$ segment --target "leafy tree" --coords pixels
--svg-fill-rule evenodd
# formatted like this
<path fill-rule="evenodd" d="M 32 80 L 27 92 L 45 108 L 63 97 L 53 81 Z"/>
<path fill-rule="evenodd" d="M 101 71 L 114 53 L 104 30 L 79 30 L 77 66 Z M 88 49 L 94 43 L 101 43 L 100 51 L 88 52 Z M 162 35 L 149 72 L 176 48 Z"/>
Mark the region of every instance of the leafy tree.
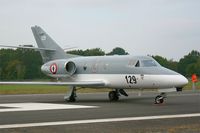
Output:
<path fill-rule="evenodd" d="M 0 52 L 0 79 L 3 80 L 7 77 L 7 74 L 5 70 L 10 62 L 15 59 L 16 59 L 16 52 L 15 54 L 14 50 L 10 49 L 1 49 Z"/>
<path fill-rule="evenodd" d="M 98 48 L 95 48 L 93 49 L 89 49 L 85 50 L 85 56 L 101 56 L 105 55 L 105 52 L 101 50 L 103 49 Z"/>
<path fill-rule="evenodd" d="M 40 55 L 39 52 L 33 51 L 35 50 L 25 49 L 15 49 L 17 50 L 9 49 L 1 49 L 0 52 L 0 80 L 12 80 L 31 79 L 36 79 L 45 78 L 44 74 L 42 74 L 40 68 L 42 64 L 42 60 Z"/>
<path fill-rule="evenodd" d="M 187 66 L 185 72 L 186 70 L 186 75 L 188 76 L 192 76 L 190 75 L 195 74 L 200 75 L 200 59 L 197 59 L 199 60 L 195 63 L 190 64 Z"/>
<path fill-rule="evenodd" d="M 101 56 L 105 55 L 105 53 L 102 49 L 98 48 L 92 48 L 94 49 L 80 50 L 75 50 L 67 52 L 67 53 L 76 55 L 87 56 Z"/>
<path fill-rule="evenodd" d="M 18 55 L 19 60 L 20 60 L 25 64 L 26 68 L 25 79 L 35 79 L 43 77 L 41 72 L 41 68 L 40 70 L 42 63 L 43 65 L 40 53 L 37 51 L 32 50 L 28 49 L 17 49 L 16 51 Z"/>
<path fill-rule="evenodd" d="M 76 55 L 87 56 L 102 56 L 106 54 L 105 53 L 102 49 L 98 48 L 92 48 L 94 49 L 79 50 L 68 51 L 67 53 Z M 123 48 L 117 47 L 115 48 L 110 52 L 105 55 L 127 55 L 128 54 Z"/>
<path fill-rule="evenodd" d="M 157 56 L 152 56 L 159 64 L 163 66 L 172 70 L 177 71 L 178 62 L 172 60 L 168 60 L 165 58 L 161 56 L 155 55 Z"/>
<path fill-rule="evenodd" d="M 187 55 L 180 59 L 178 66 L 178 71 L 182 74 L 186 76 L 191 76 L 192 73 L 196 73 L 196 74 L 200 75 L 200 73 L 198 73 L 199 69 L 199 66 L 198 68 L 200 61 L 199 63 L 200 57 L 200 53 L 197 51 L 194 50 L 192 51 Z"/>
<path fill-rule="evenodd" d="M 117 47 L 115 48 L 110 52 L 105 55 L 128 55 L 128 51 L 127 53 L 123 48 Z"/>
<path fill-rule="evenodd" d="M 5 69 L 5 74 L 6 72 L 5 79 L 9 80 L 13 80 L 15 79 L 19 80 L 24 78 L 25 72 L 25 66 L 18 60 L 14 60 L 10 61 Z"/>
<path fill-rule="evenodd" d="M 165 58 L 161 56 L 157 55 L 156 56 L 152 56 L 159 64 L 165 67 L 168 65 L 168 60 Z"/>

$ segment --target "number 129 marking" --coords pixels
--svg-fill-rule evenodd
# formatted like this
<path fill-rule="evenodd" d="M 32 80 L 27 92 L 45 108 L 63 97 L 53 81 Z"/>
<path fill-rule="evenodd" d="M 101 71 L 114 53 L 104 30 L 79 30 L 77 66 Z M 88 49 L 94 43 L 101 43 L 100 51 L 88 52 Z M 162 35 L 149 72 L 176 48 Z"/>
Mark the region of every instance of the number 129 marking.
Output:
<path fill-rule="evenodd" d="M 133 74 L 132 76 L 130 75 L 126 75 L 125 77 L 127 84 L 136 84 L 137 82 L 136 78 Z"/>

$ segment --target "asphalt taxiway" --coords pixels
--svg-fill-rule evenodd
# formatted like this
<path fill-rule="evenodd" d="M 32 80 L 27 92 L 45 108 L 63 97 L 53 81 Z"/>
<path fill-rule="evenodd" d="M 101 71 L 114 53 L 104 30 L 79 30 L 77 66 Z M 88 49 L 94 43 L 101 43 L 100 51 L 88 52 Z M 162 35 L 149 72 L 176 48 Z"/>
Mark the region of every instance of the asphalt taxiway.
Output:
<path fill-rule="evenodd" d="M 77 102 L 73 103 L 67 103 L 63 100 L 64 94 L 50 94 L 28 95 L 0 95 L 0 132 L 38 132 L 110 132 L 180 132 L 200 132 L 200 91 L 185 91 L 187 92 L 173 93 L 169 94 L 164 104 L 159 104 L 161 105 L 154 104 L 154 97 L 158 94 L 154 92 L 145 92 L 139 97 L 135 92 L 130 94 L 128 98 L 121 97 L 121 99 L 117 102 L 109 102 L 108 100 L 107 93 L 83 94 L 78 94 Z"/>

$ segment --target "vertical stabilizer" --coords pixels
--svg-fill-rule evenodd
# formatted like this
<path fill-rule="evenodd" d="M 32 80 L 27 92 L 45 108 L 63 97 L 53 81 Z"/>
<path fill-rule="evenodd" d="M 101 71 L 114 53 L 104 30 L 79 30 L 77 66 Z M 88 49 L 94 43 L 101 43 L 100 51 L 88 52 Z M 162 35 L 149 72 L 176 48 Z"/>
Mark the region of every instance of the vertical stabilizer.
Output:
<path fill-rule="evenodd" d="M 31 27 L 33 34 L 35 38 L 36 42 L 38 46 L 38 48 L 54 49 L 52 50 L 43 50 L 41 49 L 39 50 L 42 57 L 44 63 L 52 60 L 58 59 L 62 59 L 67 58 L 67 56 L 64 50 L 49 36 L 43 29 L 38 26 L 33 26 L 35 27 Z"/>

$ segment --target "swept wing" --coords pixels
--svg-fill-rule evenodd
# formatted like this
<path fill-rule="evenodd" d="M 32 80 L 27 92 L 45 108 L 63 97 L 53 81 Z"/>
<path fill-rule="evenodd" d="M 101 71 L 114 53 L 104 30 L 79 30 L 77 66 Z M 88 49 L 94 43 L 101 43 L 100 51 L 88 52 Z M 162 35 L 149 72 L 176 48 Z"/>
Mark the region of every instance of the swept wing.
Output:
<path fill-rule="evenodd" d="M 0 82 L 1 85 L 48 85 L 63 86 L 67 85 L 72 86 L 80 86 L 84 87 L 91 86 L 103 86 L 106 84 L 102 81 L 86 81 L 70 82 L 15 82 L 9 81 L 11 82 Z"/>

